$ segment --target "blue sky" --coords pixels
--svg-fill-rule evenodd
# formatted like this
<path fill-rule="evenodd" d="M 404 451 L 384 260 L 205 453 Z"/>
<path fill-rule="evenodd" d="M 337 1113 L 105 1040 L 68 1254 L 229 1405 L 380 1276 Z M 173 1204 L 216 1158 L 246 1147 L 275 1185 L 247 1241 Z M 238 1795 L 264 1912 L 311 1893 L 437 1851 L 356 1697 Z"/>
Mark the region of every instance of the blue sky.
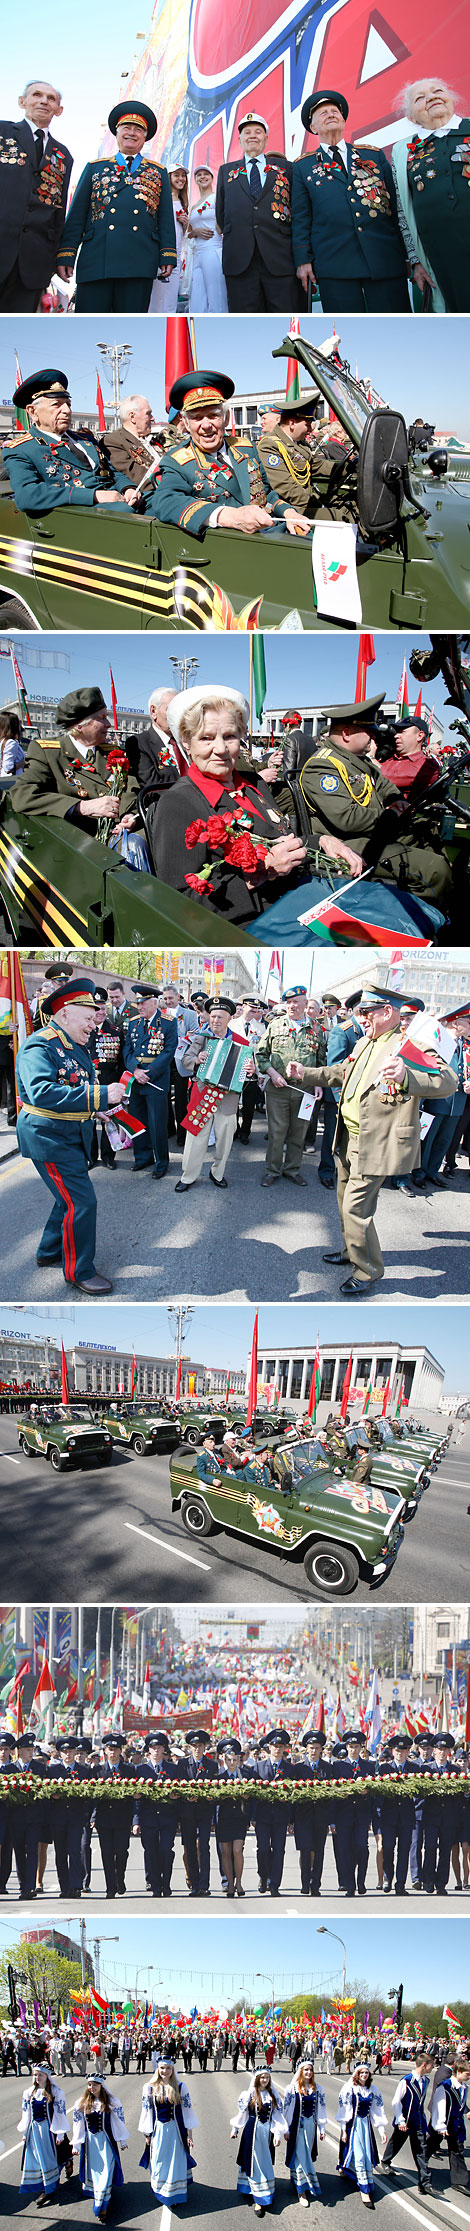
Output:
<path fill-rule="evenodd" d="M 194 2005 L 222 2007 L 235 1999 L 242 1988 L 255 2005 L 267 2000 L 273 1980 L 276 2004 L 300 1989 L 336 1990 L 341 1971 L 342 1945 L 318 1936 L 318 1925 L 311 1919 L 242 1920 L 237 1913 L 236 1928 L 231 1920 L 166 1920 L 163 1934 L 161 1924 L 147 1916 L 141 1920 L 120 1920 L 118 1945 L 102 1943 L 101 1978 L 107 1990 L 134 1987 L 138 1968 L 140 1996 L 147 1976 L 149 1992 L 157 1998 L 179 2001 L 185 2011 Z M 425 1996 L 451 2003 L 465 1988 L 462 1972 L 462 1935 L 455 1920 L 402 1921 L 388 1920 L 344 1921 L 338 1933 L 346 1945 L 348 1981 L 366 1979 L 371 1989 L 379 1985 L 386 2003 L 386 1991 L 403 1980 L 406 1994 L 412 1999 Z M 0 1942 L 4 1947 L 18 1938 L 23 1924 L 9 1919 L 0 1922 Z M 94 1932 L 91 1915 L 86 1914 L 87 1934 L 90 1946 Z M 70 1923 L 70 1934 L 78 1941 L 78 1927 L 75 1916 Z M 105 1916 L 104 1936 L 113 1934 L 110 1918 Z M 66 1915 L 59 1926 L 69 1926 Z"/>
<path fill-rule="evenodd" d="M 80 0 L 79 26 L 72 10 L 70 16 L 52 0 L 47 0 L 40 12 L 36 0 L 22 0 L 20 40 L 15 12 L 8 12 L 2 31 L 2 115 L 16 117 L 18 95 L 23 92 L 26 81 L 38 77 L 62 88 L 63 115 L 52 126 L 52 131 L 70 147 L 76 159 L 75 184 L 83 163 L 97 152 L 109 110 L 125 91 L 125 82 L 121 87 L 121 73 L 130 73 L 139 50 L 135 33 L 148 31 L 152 13 L 151 0 L 113 0 L 112 14 L 96 7 L 95 0 Z"/>
<path fill-rule="evenodd" d="M 470 401 L 468 321 L 453 322 L 452 335 L 446 318 L 433 320 L 431 347 L 428 321 L 409 317 L 398 319 L 347 316 L 335 322 L 342 353 L 361 377 L 370 378 L 384 400 L 402 411 L 408 423 L 418 414 L 442 429 L 470 438 Z M 126 383 L 127 391 L 147 391 L 157 417 L 164 415 L 164 319 L 86 318 L 53 320 L 53 327 L 24 316 L 19 320 L 12 317 L 2 335 L 0 351 L 0 397 L 11 398 L 15 377 L 14 351 L 17 346 L 23 378 L 49 361 L 52 346 L 70 380 L 75 408 L 85 414 L 95 403 L 98 340 L 125 341 L 132 335 L 134 350 Z M 239 391 L 262 392 L 285 385 L 285 359 L 273 363 L 272 350 L 281 343 L 289 326 L 285 317 L 195 319 L 198 367 L 230 370 Z M 316 343 L 332 334 L 332 319 L 320 315 L 301 319 L 302 334 Z"/>
<path fill-rule="evenodd" d="M 166 1309 L 158 1307 L 111 1305 L 106 1309 L 83 1306 L 77 1314 L 71 1305 L 47 1311 L 2 1307 L 1 1331 L 14 1330 L 63 1337 L 65 1346 L 71 1347 L 76 1339 L 124 1346 L 141 1354 L 172 1354 L 173 1346 Z M 398 1336 L 406 1344 L 425 1343 L 446 1371 L 446 1391 L 466 1391 L 470 1385 L 470 1359 L 467 1312 L 453 1307 L 420 1306 L 390 1310 L 381 1328 L 385 1352 L 388 1338 Z M 226 1309 L 215 1306 L 196 1307 L 187 1327 L 185 1353 L 196 1361 L 239 1368 L 245 1365 L 252 1336 L 254 1308 L 237 1305 Z M 290 1307 L 288 1326 L 285 1306 L 266 1305 L 259 1310 L 259 1347 L 278 1340 L 282 1349 L 288 1340 L 315 1346 L 316 1338 L 334 1346 L 350 1337 L 351 1319 L 349 1309 L 331 1306 Z"/>
<path fill-rule="evenodd" d="M 176 684 L 171 658 L 195 657 L 198 663 L 198 675 L 192 674 L 191 680 L 228 681 L 248 694 L 248 640 L 232 635 L 229 646 L 223 637 L 207 634 L 198 645 L 184 634 L 149 638 L 133 635 L 65 634 L 60 637 L 44 634 L 30 645 L 27 640 L 16 650 L 27 694 L 41 694 L 58 699 L 64 691 L 91 679 L 100 685 L 109 702 L 110 689 L 109 666 L 111 662 L 119 705 L 145 710 L 153 687 Z M 267 683 L 266 710 L 288 702 L 301 708 L 311 703 L 347 702 L 356 695 L 357 642 L 324 636 L 279 638 L 271 633 L 264 638 Z M 394 636 L 378 632 L 375 636 L 375 663 L 368 671 L 368 696 L 383 689 L 388 697 L 397 695 L 406 655 L 410 704 L 416 702 L 418 688 L 409 672 L 409 657 L 418 640 L 417 634 Z M 440 675 L 424 693 L 427 703 L 446 719 L 444 684 Z M 9 657 L 0 657 L 0 704 L 12 698 L 12 672 Z M 36 665 L 37 658 L 58 651 L 68 658 L 68 669 Z M 429 637 L 422 637 L 423 647 L 429 647 Z"/>

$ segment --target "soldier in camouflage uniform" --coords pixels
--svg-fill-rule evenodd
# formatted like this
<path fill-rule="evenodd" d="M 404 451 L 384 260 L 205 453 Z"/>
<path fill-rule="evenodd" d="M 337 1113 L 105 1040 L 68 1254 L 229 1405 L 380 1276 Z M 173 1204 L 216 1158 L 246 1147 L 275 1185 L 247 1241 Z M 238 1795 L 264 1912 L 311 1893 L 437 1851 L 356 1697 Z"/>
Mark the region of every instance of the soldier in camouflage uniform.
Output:
<path fill-rule="evenodd" d="M 266 1078 L 266 1107 L 268 1122 L 268 1146 L 262 1186 L 271 1186 L 282 1176 L 299 1186 L 305 1186 L 306 1182 L 300 1167 L 309 1119 L 300 1119 L 299 1112 L 302 1095 L 289 1084 L 287 1078 L 287 1063 L 292 1060 L 305 1062 L 323 1059 L 323 1053 L 313 1056 L 312 1049 L 325 1046 L 323 1034 L 306 1019 L 307 988 L 299 985 L 282 994 L 283 1013 L 272 1019 L 258 1044 L 256 1062 L 260 1075 Z"/>

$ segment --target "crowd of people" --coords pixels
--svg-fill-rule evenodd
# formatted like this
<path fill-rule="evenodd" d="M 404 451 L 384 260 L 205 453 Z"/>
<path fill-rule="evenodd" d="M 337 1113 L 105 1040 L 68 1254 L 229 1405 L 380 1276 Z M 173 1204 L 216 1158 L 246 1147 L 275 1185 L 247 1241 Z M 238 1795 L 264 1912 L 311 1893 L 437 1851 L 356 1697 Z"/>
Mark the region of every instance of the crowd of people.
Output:
<path fill-rule="evenodd" d="M 96 1197 L 88 1169 L 99 1158 L 113 1170 L 125 1131 L 127 1109 L 133 1132 L 134 1168 L 162 1181 L 171 1173 L 169 1134 L 184 1153 L 175 1191 L 182 1195 L 203 1179 L 205 1156 L 209 1153 L 209 1181 L 220 1190 L 228 1188 L 227 1166 L 235 1142 L 248 1146 L 255 1113 L 266 1111 L 267 1147 L 261 1185 L 268 1190 L 281 1181 L 305 1190 L 305 1152 L 315 1143 L 320 1115 L 323 1124 L 318 1175 L 322 1188 L 333 1191 L 336 1174 L 341 1243 L 326 1250 L 325 1261 L 345 1270 L 340 1292 L 360 1297 L 384 1278 L 385 1268 L 373 1217 L 384 1182 L 411 1195 L 445 1183 L 440 1166 L 452 1175 L 460 1144 L 468 1145 L 470 1004 L 441 1017 L 437 1035 L 421 1035 L 423 1000 L 368 985 L 341 1005 L 338 994 L 315 1000 L 301 982 L 282 993 L 276 1007 L 249 995 L 239 1000 L 197 994 L 185 1005 L 174 988 L 135 982 L 130 1003 L 119 980 L 98 984 L 58 962 L 46 974 L 35 1028 L 20 1050 L 16 1061 L 17 1135 L 21 1154 L 34 1163 L 54 1201 L 37 1253 L 39 1264 L 61 1264 L 66 1281 L 94 1294 L 110 1292 L 112 1281 L 95 1267 Z"/>
<path fill-rule="evenodd" d="M 0 310 L 18 311 L 73 307 L 77 313 L 112 311 L 296 312 L 307 303 L 337 312 L 467 311 L 468 307 L 468 159 L 470 124 L 459 96 L 437 75 L 418 79 L 400 92 L 391 162 L 380 145 L 348 135 L 349 103 L 345 92 L 320 85 L 301 102 L 302 151 L 294 161 L 270 146 L 268 120 L 251 107 L 239 116 L 231 150 L 215 176 L 208 161 L 196 165 L 191 180 L 184 162 L 174 162 L 169 171 L 144 149 L 155 145 L 157 114 L 134 93 L 110 108 L 106 152 L 86 163 L 67 208 L 73 157 L 67 145 L 53 136 L 52 125 L 63 113 L 61 93 L 45 80 L 29 81 L 18 101 L 21 117 L 0 124 L 2 158 Z"/>
<path fill-rule="evenodd" d="M 400 1722 L 369 1748 L 366 1722 L 346 1726 L 340 1737 L 310 1723 L 304 1733 L 274 1724 L 261 1736 L 213 1735 L 199 1724 L 182 1732 L 159 1721 L 145 1734 L 126 1734 L 113 1725 L 96 1738 L 58 1731 L 45 1746 L 31 1729 L 20 1736 L 0 1730 L 0 1895 L 7 1895 L 15 1862 L 19 1898 L 28 1903 L 42 1895 L 48 1854 L 53 1851 L 60 1898 L 67 1902 L 93 1890 L 93 1831 L 97 1838 L 108 1900 L 124 1896 L 131 1840 L 138 1839 L 142 1849 L 142 1885 L 154 1899 L 171 1896 L 176 1844 L 180 1842 L 188 1896 L 224 1895 L 228 1900 L 244 1899 L 243 1872 L 247 1837 L 254 1831 L 259 1896 L 280 1897 L 289 1834 L 297 1854 L 299 1890 L 303 1896 L 321 1896 L 327 1839 L 330 1833 L 338 1888 L 346 1898 L 364 1897 L 371 1858 L 377 1856 L 372 1891 L 403 1898 L 411 1893 L 446 1895 L 449 1882 L 463 1893 L 470 1885 L 470 1773 L 468 1744 L 446 1730 L 418 1729 L 413 1736 Z"/>
<path fill-rule="evenodd" d="M 76 2152 L 82 2195 L 93 2199 L 93 2214 L 105 2222 L 112 2197 L 124 2182 L 121 2155 L 131 2140 L 121 2100 L 109 2086 L 119 2056 L 123 2078 L 129 2075 L 131 2055 L 142 2075 L 149 2059 L 152 2071 L 144 2081 L 138 2130 L 145 2142 L 138 2166 L 149 2173 L 152 2195 L 161 2204 L 177 2208 L 190 2198 L 196 2161 L 192 2143 L 199 2122 L 186 2079 L 195 2060 L 205 2074 L 210 2056 L 216 2073 L 228 2058 L 235 2073 L 242 2053 L 248 2078 L 229 2123 L 229 2137 L 237 2142 L 237 2193 L 260 2216 L 273 2207 L 276 2193 L 276 2152 L 283 2141 L 292 2197 L 303 2207 L 322 2199 L 319 2150 L 327 2131 L 326 2092 L 316 2073 L 316 2056 L 328 2076 L 345 2061 L 347 2072 L 334 2113 L 339 2135 L 338 2171 L 368 2207 L 374 2204 L 377 2170 L 382 2192 L 407 2141 L 417 2171 L 419 2192 L 432 2192 L 432 2166 L 445 2144 L 452 2188 L 470 2190 L 465 2154 L 469 2065 L 467 2040 L 460 2036 L 401 2041 L 395 2032 L 385 2046 L 381 2031 L 356 2034 L 351 2026 L 345 2036 L 327 2017 L 322 2024 L 254 2024 L 217 2017 L 206 2022 L 179 2019 L 174 2031 L 146 2013 L 144 2025 L 139 2015 L 119 2023 L 111 2014 L 91 2038 L 79 2025 L 33 2033 L 16 2023 L 3 2039 L 4 2076 L 10 2065 L 35 2071 L 23 2094 L 19 2129 L 24 2139 L 19 2186 L 23 2199 L 52 2200 L 64 2171 L 67 2183 L 73 2177 Z M 386 2137 L 389 2120 L 377 2078 L 392 2069 L 399 2079 L 392 2097 L 392 2129 Z M 60 2076 L 80 2075 L 83 2087 L 70 2113 Z M 291 2061 L 291 2076 L 282 2090 L 272 2071 L 275 2058 Z M 182 2059 L 184 2075 L 176 2069 Z"/>

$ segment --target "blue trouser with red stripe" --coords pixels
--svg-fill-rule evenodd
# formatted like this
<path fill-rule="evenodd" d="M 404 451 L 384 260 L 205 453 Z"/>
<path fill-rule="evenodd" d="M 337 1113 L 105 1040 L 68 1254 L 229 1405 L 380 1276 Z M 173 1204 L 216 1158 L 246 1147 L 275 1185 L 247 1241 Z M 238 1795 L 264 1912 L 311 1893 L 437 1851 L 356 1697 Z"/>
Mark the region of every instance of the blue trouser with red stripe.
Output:
<path fill-rule="evenodd" d="M 81 1139 L 76 1143 L 67 1138 L 66 1147 L 62 1133 L 51 1145 L 51 1129 L 48 1125 L 48 1140 L 40 1140 L 39 1131 L 20 1110 L 17 1132 L 20 1152 L 31 1160 L 53 1197 L 53 1205 L 38 1246 L 37 1259 L 42 1264 L 58 1262 L 62 1256 L 64 1278 L 73 1283 L 90 1277 L 94 1271 L 97 1205 L 95 1193 L 89 1177 L 86 1149 Z"/>

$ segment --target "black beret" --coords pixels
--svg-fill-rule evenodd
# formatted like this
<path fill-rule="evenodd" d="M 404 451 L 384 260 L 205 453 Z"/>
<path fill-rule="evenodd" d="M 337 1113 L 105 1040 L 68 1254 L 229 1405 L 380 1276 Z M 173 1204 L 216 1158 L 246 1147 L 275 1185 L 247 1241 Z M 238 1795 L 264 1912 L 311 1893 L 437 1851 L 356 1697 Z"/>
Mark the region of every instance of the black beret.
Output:
<path fill-rule="evenodd" d="M 85 720 L 94 713 L 106 709 L 106 702 L 98 685 L 89 685 L 69 692 L 59 701 L 57 712 L 57 722 L 60 727 L 69 729 Z"/>

